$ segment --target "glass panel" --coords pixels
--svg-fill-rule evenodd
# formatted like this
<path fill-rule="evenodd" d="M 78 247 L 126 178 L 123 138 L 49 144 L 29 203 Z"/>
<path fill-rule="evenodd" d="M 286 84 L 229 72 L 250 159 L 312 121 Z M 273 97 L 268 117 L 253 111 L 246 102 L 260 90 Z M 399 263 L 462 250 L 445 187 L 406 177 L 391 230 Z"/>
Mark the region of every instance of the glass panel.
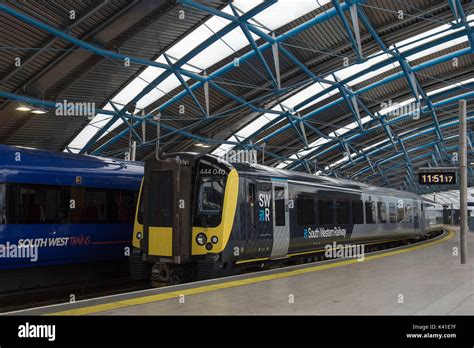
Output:
<path fill-rule="evenodd" d="M 363 203 L 360 199 L 360 201 L 353 201 L 352 204 L 352 211 L 353 223 L 356 224 L 362 224 L 364 223 L 363 210 Z"/>
<path fill-rule="evenodd" d="M 6 185 L 4 184 L 0 184 L 0 224 L 6 224 L 7 210 L 6 191 Z"/>
<path fill-rule="evenodd" d="M 82 222 L 87 223 L 102 223 L 106 222 L 106 194 L 105 190 L 86 189 L 85 203 L 85 209 L 83 213 L 83 218 Z"/>
<path fill-rule="evenodd" d="M 249 184 L 248 187 L 249 187 L 248 198 L 248 204 L 250 216 L 250 222 L 253 227 L 255 224 L 255 184 Z"/>
<path fill-rule="evenodd" d="M 297 224 L 301 226 L 306 225 L 312 225 L 315 223 L 314 204 L 314 198 L 306 196 L 298 196 L 296 204 L 297 214 Z"/>
<path fill-rule="evenodd" d="M 135 195 L 133 191 L 123 190 L 108 190 L 108 197 L 107 221 L 113 223 L 133 223 L 134 217 L 134 207 Z"/>
<path fill-rule="evenodd" d="M 196 211 L 197 215 L 195 220 L 196 226 L 205 226 L 214 227 L 220 224 L 221 218 L 221 212 L 223 203 L 225 188 L 225 178 L 221 177 L 215 177 L 208 176 L 204 177 L 200 177 L 200 181 L 198 194 L 196 202 L 197 206 Z"/>
<path fill-rule="evenodd" d="M 387 218 L 386 205 L 384 202 L 377 202 L 378 216 L 378 223 L 385 223 L 387 222 Z"/>
<path fill-rule="evenodd" d="M 162 227 L 172 227 L 173 201 L 173 172 L 170 170 L 162 170 L 160 171 L 152 171 L 151 178 L 152 194 L 147 196 L 150 198 L 148 203 L 151 208 L 150 212 L 151 216 L 148 217 L 151 226 Z"/>
<path fill-rule="evenodd" d="M 334 214 L 333 209 L 333 201 L 331 200 L 319 200 L 318 203 L 318 212 L 319 214 L 320 224 L 333 224 L 334 220 L 333 218 Z"/>
<path fill-rule="evenodd" d="M 282 187 L 275 187 L 275 196 L 274 200 L 275 204 L 275 225 L 278 226 L 284 226 L 286 225 L 285 220 L 285 205 L 284 188 Z"/>
<path fill-rule="evenodd" d="M 389 207 L 390 223 L 396 223 L 396 210 L 395 203 L 389 203 Z"/>
<path fill-rule="evenodd" d="M 366 223 L 368 224 L 372 224 L 375 223 L 376 213 L 375 209 L 376 209 L 374 202 L 370 201 L 366 201 L 368 202 L 365 202 Z"/>
<path fill-rule="evenodd" d="M 339 224 L 348 224 L 349 222 L 349 202 L 348 200 L 346 201 L 336 201 L 336 223 Z"/>
<path fill-rule="evenodd" d="M 19 206 L 20 210 L 19 217 L 19 223 L 60 223 L 60 206 L 59 208 L 60 200 L 60 191 L 59 187 L 55 187 L 27 185 L 21 185 L 19 191 Z"/>
<path fill-rule="evenodd" d="M 404 222 L 411 223 L 413 221 L 412 216 L 412 209 L 410 204 L 406 204 L 405 207 L 405 211 Z"/>
<path fill-rule="evenodd" d="M 397 223 L 401 223 L 403 222 L 405 213 L 404 208 L 404 204 L 403 200 L 399 200 L 397 203 Z"/>

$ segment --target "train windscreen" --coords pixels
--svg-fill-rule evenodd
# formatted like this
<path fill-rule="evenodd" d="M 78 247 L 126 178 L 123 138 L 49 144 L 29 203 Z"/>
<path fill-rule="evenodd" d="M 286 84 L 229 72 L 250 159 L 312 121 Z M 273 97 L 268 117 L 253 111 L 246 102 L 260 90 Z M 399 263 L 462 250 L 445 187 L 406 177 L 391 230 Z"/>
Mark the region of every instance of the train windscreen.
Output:
<path fill-rule="evenodd" d="M 198 188 L 196 198 L 196 202 L 194 224 L 195 226 L 204 227 L 214 227 L 218 226 L 221 220 L 222 209 L 225 189 L 225 177 L 221 176 L 217 177 L 211 176 L 201 176 L 198 182 Z"/>

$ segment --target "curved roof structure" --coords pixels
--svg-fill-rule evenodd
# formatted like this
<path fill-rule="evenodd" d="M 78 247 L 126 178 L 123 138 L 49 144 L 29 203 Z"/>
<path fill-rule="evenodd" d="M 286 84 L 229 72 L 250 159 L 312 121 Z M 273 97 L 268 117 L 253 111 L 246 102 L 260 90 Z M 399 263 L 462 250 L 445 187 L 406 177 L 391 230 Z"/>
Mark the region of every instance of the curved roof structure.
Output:
<path fill-rule="evenodd" d="M 30 3 L 0 4 L 0 20 L 2 31 L 1 77 L 0 142 L 121 158 L 133 142 L 137 141 L 137 160 L 146 159 L 154 155 L 157 139 L 163 152 L 198 151 L 219 155 L 234 150 L 252 149 L 258 151 L 258 162 L 280 168 L 333 176 L 417 192 L 426 191 L 416 183 L 419 167 L 452 166 L 454 152 L 458 152 L 458 101 L 467 100 L 469 163 L 474 162 L 473 98 L 474 76 L 474 4 L 467 0 L 428 1 L 424 0 L 349 0 L 285 1 L 235 0 L 231 2 L 182 0 L 178 1 L 105 1 L 62 4 Z M 71 116 L 57 115 L 58 106 L 90 107 L 94 112 Z M 20 102 L 45 114 L 17 111 Z"/>

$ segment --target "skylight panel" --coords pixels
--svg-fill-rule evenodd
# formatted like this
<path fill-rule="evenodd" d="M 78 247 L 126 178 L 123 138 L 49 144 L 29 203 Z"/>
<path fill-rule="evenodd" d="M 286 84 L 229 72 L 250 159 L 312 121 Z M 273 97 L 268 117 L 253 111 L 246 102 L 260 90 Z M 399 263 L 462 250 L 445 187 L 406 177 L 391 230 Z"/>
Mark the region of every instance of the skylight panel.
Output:
<path fill-rule="evenodd" d="M 279 0 L 279 1 L 266 10 L 261 12 L 250 21 L 252 23 L 260 23 L 271 30 L 275 30 L 288 23 L 308 13 L 313 11 L 321 6 L 328 4 L 330 0 L 309 1 L 307 0 Z"/>

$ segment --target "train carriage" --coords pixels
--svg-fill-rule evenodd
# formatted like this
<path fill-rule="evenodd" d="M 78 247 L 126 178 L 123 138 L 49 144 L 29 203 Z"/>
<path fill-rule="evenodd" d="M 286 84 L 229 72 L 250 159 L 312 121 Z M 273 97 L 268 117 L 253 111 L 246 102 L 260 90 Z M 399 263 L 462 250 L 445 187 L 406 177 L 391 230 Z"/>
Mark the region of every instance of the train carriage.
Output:
<path fill-rule="evenodd" d="M 139 164 L 89 156 L 50 152 L 28 148 L 0 145 L 0 266 L 1 290 L 5 290 L 7 286 L 13 289 L 41 285 L 45 285 L 62 278 L 57 267 L 61 265 L 77 265 L 77 276 L 86 275 L 86 265 L 94 265 L 93 270 L 114 268 L 119 262 L 126 263 L 126 248 L 130 248 L 138 191 L 143 175 L 143 166 Z M 70 272 L 71 268 L 64 268 L 64 272 Z"/>
<path fill-rule="evenodd" d="M 292 259 L 311 256 L 331 243 L 361 243 L 422 237 L 425 233 L 421 198 L 415 194 L 376 187 L 350 181 L 282 170 L 255 164 L 241 163 L 231 164 L 213 156 L 188 153 L 172 154 L 161 160 L 147 162 L 135 227 L 133 244 L 135 248 L 132 260 L 153 265 L 152 278 L 161 281 L 178 281 L 182 278 L 208 278 L 237 272 L 245 267 L 273 262 L 284 262 Z"/>

